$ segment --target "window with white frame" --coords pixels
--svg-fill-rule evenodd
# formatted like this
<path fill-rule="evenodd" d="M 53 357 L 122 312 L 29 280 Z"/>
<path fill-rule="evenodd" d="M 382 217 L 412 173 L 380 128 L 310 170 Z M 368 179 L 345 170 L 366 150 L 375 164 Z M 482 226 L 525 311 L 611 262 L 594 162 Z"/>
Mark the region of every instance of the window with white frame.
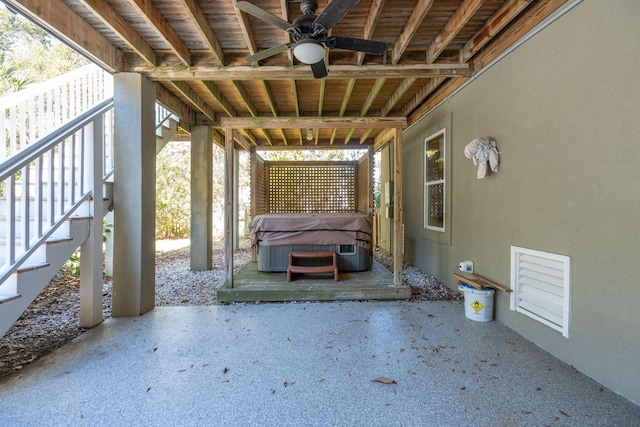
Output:
<path fill-rule="evenodd" d="M 445 177 L 445 128 L 426 138 L 424 144 L 424 229 L 442 232 L 445 232 L 445 190 L 446 186 Z"/>

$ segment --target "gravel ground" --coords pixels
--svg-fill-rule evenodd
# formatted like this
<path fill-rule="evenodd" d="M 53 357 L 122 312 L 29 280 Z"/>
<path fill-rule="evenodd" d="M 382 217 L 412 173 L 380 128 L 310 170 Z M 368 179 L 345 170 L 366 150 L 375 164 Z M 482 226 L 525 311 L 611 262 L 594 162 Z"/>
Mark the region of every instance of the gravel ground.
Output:
<path fill-rule="evenodd" d="M 403 282 L 411 287 L 412 293 L 411 300 L 427 300 L 431 301 L 442 300 L 455 300 L 462 301 L 464 298 L 463 294 L 458 291 L 452 290 L 436 279 L 435 277 L 424 272 L 420 269 L 411 265 L 405 263 L 403 266 Z M 374 258 L 381 264 L 390 271 L 393 271 L 393 257 L 389 252 L 382 249 L 376 249 L 374 252 Z"/>
<path fill-rule="evenodd" d="M 77 278 L 64 274 L 63 277 L 54 279 L 33 302 L 20 318 L 0 340 L 0 380 L 40 357 L 60 347 L 81 334 L 83 330 L 78 327 L 79 311 L 79 284 Z M 210 305 L 216 303 L 216 291 L 224 283 L 224 249 L 213 250 L 213 269 L 209 271 L 189 271 L 189 247 L 156 252 L 156 306 L 179 306 Z M 404 265 L 403 270 L 403 281 L 412 288 L 412 300 L 462 300 L 464 295 L 448 288 L 433 277 L 410 265 Z M 103 288 L 103 314 L 106 319 L 111 316 L 111 280 L 106 278 Z M 251 252 L 245 241 L 234 257 L 234 267 L 236 271 L 250 259 Z M 374 250 L 374 258 L 388 269 L 392 271 L 393 259 L 389 253 L 383 250 Z"/>

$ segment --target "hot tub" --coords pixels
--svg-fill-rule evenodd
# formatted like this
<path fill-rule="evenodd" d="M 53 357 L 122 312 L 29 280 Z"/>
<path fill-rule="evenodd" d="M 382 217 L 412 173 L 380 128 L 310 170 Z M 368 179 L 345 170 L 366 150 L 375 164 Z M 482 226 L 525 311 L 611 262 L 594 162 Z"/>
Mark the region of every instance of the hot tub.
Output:
<path fill-rule="evenodd" d="M 299 214 L 262 214 L 255 217 L 251 222 L 249 226 L 252 238 L 252 243 L 257 249 L 258 270 L 262 271 L 277 272 L 286 271 L 288 266 L 288 255 L 290 251 L 332 251 L 338 255 L 338 267 L 340 271 L 364 271 L 370 269 L 371 255 L 371 242 L 372 222 L 369 216 L 359 212 L 354 213 L 321 213 Z M 303 261 L 300 265 L 313 265 L 321 260 L 308 259 Z"/>

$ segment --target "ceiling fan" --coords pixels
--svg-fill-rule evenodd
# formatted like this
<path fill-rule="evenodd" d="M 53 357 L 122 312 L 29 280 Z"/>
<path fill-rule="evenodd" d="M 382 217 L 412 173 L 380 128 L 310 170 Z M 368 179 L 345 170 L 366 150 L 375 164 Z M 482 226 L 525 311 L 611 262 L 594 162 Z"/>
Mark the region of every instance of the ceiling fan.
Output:
<path fill-rule="evenodd" d="M 302 63 L 309 64 L 315 78 L 323 78 L 329 74 L 324 60 L 325 46 L 330 49 L 335 48 L 355 51 L 378 55 L 385 55 L 389 45 L 384 42 L 347 37 L 333 36 L 328 36 L 329 30 L 357 4 L 360 0 L 331 0 L 319 15 L 315 15 L 318 5 L 317 0 L 300 0 L 300 8 L 303 14 L 290 23 L 281 18 L 246 1 L 240 1 L 235 4 L 238 9 L 259 19 L 276 26 L 290 33 L 295 42 L 280 45 L 257 53 L 246 58 L 247 62 L 257 62 L 292 48 L 294 56 Z"/>

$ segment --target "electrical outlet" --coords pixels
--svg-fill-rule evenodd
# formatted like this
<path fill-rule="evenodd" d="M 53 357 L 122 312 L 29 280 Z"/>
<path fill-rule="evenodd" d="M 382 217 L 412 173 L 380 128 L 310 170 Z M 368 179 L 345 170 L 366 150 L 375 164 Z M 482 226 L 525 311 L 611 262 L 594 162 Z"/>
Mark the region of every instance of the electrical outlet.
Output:
<path fill-rule="evenodd" d="M 460 262 L 458 267 L 462 272 L 469 273 L 473 273 L 474 269 L 473 261 L 468 260 L 466 261 Z"/>

